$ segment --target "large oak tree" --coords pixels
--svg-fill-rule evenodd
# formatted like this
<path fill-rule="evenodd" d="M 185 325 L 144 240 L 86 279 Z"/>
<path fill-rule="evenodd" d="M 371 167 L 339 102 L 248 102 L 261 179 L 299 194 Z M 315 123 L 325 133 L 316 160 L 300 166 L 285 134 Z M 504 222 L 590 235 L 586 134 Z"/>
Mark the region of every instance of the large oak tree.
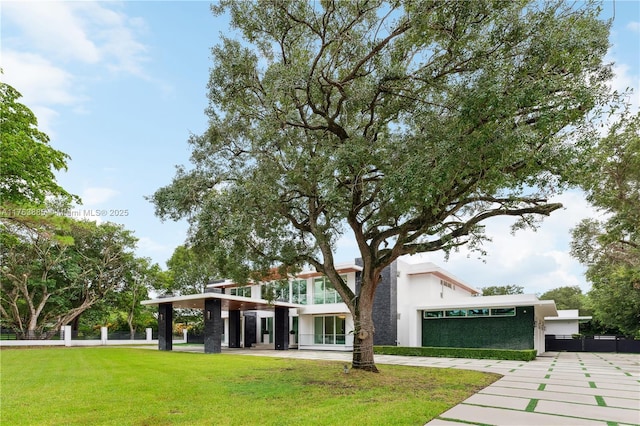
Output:
<path fill-rule="evenodd" d="M 307 263 L 327 276 L 355 317 L 353 367 L 374 371 L 372 303 L 382 270 L 401 255 L 481 243 L 483 220 L 507 214 L 528 225 L 562 206 L 546 200 L 570 181 L 584 146 L 590 141 L 589 113 L 604 103 L 608 95 L 605 83 L 612 71 L 603 61 L 608 45 L 608 24 L 598 19 L 599 9 L 592 3 L 569 4 L 563 1 L 318 1 L 222 1 L 212 8 L 215 14 L 228 13 L 232 28 L 213 49 L 213 64 L 209 84 L 209 130 L 191 138 L 193 169 L 179 167 L 172 183 L 152 195 L 159 217 L 177 219 L 187 217 L 191 220 L 190 240 L 194 247 L 211 253 L 222 273 L 239 280 L 274 266 L 295 267 Z M 357 293 L 348 287 L 334 268 L 335 244 L 344 235 L 355 239 L 364 266 Z"/>
<path fill-rule="evenodd" d="M 585 219 L 572 232 L 572 254 L 587 267 L 586 277 L 593 285 L 588 295 L 592 305 L 595 319 L 608 328 L 616 328 L 626 335 L 640 337 L 640 114 L 626 114 L 610 128 L 609 134 L 592 147 L 590 159 L 585 165 L 586 172 L 581 175 L 581 183 L 587 194 L 587 199 L 603 213 L 604 219 Z"/>

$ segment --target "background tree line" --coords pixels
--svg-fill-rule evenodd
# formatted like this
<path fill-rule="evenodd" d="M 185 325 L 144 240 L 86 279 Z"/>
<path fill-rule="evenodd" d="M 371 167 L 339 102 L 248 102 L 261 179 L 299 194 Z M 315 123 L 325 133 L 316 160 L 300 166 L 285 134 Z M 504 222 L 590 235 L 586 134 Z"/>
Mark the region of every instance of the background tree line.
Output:
<path fill-rule="evenodd" d="M 65 215 L 80 199 L 57 184 L 54 172 L 67 169 L 68 156 L 50 146 L 48 136 L 37 129 L 37 119 L 31 110 L 19 102 L 20 93 L 8 84 L 0 83 L 0 132 L 1 136 L 0 183 L 0 327 L 24 339 L 50 338 L 58 332 L 61 326 L 71 323 L 76 331 L 84 320 L 87 331 L 96 326 L 107 325 L 129 331 L 132 336 L 136 330 L 155 324 L 152 313 L 138 302 L 148 297 L 148 291 L 163 280 L 163 271 L 148 259 L 135 257 L 134 251 L 137 241 L 132 232 L 117 224 L 76 220 Z"/>

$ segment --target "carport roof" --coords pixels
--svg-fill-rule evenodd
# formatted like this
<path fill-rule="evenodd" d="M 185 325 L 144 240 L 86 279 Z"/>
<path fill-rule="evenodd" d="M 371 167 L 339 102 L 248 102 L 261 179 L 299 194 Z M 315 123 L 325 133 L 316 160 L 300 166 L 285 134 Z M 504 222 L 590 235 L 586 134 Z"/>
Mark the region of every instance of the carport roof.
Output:
<path fill-rule="evenodd" d="M 142 301 L 141 304 L 146 305 L 157 305 L 165 303 L 172 303 L 174 308 L 204 309 L 205 300 L 210 299 L 217 299 L 221 300 L 222 309 L 227 311 L 232 310 L 239 310 L 243 311 L 254 310 L 272 310 L 276 307 L 298 308 L 304 305 L 276 301 L 270 302 L 266 300 L 249 298 L 245 297 L 211 292 L 213 293 L 206 293 L 165 297 Z"/>

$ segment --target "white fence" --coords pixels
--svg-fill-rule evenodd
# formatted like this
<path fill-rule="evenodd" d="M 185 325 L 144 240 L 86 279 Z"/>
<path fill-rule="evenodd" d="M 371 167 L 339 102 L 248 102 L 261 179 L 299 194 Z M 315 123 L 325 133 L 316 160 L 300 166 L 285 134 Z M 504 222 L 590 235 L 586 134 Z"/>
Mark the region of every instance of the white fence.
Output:
<path fill-rule="evenodd" d="M 108 331 L 107 327 L 101 327 L 101 335 L 100 339 L 87 340 L 81 339 L 73 339 L 72 336 L 71 326 L 64 326 L 61 330 L 61 340 L 0 340 L 0 347 L 55 346 L 66 346 L 68 347 L 79 346 L 136 345 L 158 344 L 158 340 L 152 338 L 152 328 L 146 328 L 146 339 L 137 339 L 133 340 L 129 339 L 108 339 Z M 183 339 L 174 339 L 173 343 L 178 344 L 187 342 L 187 330 L 183 330 Z"/>

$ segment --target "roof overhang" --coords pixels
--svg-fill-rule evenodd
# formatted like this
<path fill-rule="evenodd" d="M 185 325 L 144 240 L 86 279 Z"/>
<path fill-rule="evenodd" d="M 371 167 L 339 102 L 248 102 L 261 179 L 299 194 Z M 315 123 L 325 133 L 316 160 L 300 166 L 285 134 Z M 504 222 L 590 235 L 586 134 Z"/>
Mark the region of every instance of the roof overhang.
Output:
<path fill-rule="evenodd" d="M 335 265 L 336 272 L 339 274 L 344 274 L 362 271 L 362 267 L 353 263 L 344 263 Z M 207 285 L 207 288 L 220 288 L 235 287 L 239 285 L 251 285 L 256 283 L 251 283 L 239 284 L 231 280 L 226 280 L 213 283 Z M 322 272 L 307 270 L 290 277 L 290 278 L 294 279 L 298 278 L 303 279 L 324 276 Z M 272 279 L 280 279 L 275 273 Z"/>
<path fill-rule="evenodd" d="M 592 319 L 592 316 L 586 316 L 562 317 L 558 316 L 560 317 L 546 317 L 545 320 L 550 321 L 573 321 L 577 320 L 578 321 L 588 321 Z"/>
<path fill-rule="evenodd" d="M 218 293 L 203 293 L 201 294 L 196 294 L 156 298 L 156 299 L 142 301 L 141 304 L 146 305 L 158 305 L 166 303 L 172 303 L 174 308 L 204 309 L 205 300 L 210 299 L 217 299 L 221 300 L 222 309 L 227 311 L 234 310 L 248 311 L 251 310 L 272 310 L 276 307 L 298 308 L 304 305 L 275 301 L 271 302 L 261 299 L 255 299 L 244 297 Z"/>
<path fill-rule="evenodd" d="M 468 297 L 448 300 L 438 304 L 419 306 L 416 310 L 439 310 L 463 308 L 482 308 L 520 306 L 534 306 L 537 316 L 550 317 L 557 317 L 557 309 L 553 300 L 539 300 L 534 294 L 523 294 L 521 295 L 488 296 Z"/>
<path fill-rule="evenodd" d="M 452 283 L 464 289 L 472 294 L 480 294 L 480 291 L 462 282 L 458 279 L 449 274 L 447 274 L 437 268 L 437 269 L 427 271 L 423 271 L 407 272 L 407 276 L 412 276 L 424 274 L 431 274 L 441 279 Z"/>
<path fill-rule="evenodd" d="M 353 263 L 345 263 L 343 264 L 339 264 L 335 265 L 336 272 L 339 274 L 344 274 L 354 272 L 358 272 L 362 271 L 362 267 Z M 313 271 L 303 271 L 296 276 L 298 278 L 308 278 L 324 276 L 323 272 Z"/>

